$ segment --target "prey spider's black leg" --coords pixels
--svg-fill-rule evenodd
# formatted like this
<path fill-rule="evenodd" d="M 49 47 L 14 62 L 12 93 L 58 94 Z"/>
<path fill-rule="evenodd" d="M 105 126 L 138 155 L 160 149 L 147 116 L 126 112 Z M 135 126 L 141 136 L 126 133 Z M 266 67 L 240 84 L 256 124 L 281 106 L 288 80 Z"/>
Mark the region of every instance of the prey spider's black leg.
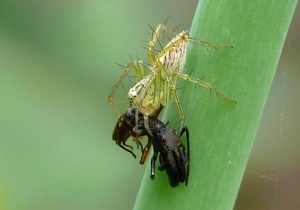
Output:
<path fill-rule="evenodd" d="M 163 159 L 161 153 L 159 156 L 160 166 L 158 168 L 160 171 L 164 171 L 165 169 L 165 163 Z"/>
<path fill-rule="evenodd" d="M 155 178 L 155 163 L 157 158 L 158 152 L 155 151 L 151 159 L 151 173 L 150 178 L 153 179 Z"/>
<path fill-rule="evenodd" d="M 187 153 L 186 155 L 186 150 L 183 144 L 182 143 L 183 149 L 183 156 L 184 164 L 185 164 L 187 168 L 186 175 L 185 185 L 187 186 L 188 185 L 188 181 L 190 170 L 190 148 L 189 135 L 189 131 L 187 127 L 185 126 L 184 126 L 180 134 L 180 136 L 182 136 L 184 132 L 186 134 L 187 148 Z"/>
<path fill-rule="evenodd" d="M 119 145 L 121 148 L 132 154 L 135 159 L 136 157 L 135 153 L 121 145 Z"/>

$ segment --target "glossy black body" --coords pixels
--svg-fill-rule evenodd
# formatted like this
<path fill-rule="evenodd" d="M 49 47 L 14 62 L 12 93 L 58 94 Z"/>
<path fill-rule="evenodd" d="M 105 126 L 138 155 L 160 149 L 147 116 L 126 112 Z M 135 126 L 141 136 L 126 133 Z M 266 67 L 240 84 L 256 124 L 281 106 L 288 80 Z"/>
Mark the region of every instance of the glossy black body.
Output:
<path fill-rule="evenodd" d="M 166 127 L 166 124 L 154 117 L 148 117 L 148 123 L 149 129 L 146 129 L 143 113 L 136 113 L 136 108 L 129 108 L 119 119 L 113 133 L 113 138 L 117 143 L 121 147 L 132 154 L 135 158 L 135 154 L 130 150 L 122 146 L 131 147 L 130 145 L 126 145 L 126 141 L 130 135 L 139 137 L 146 136 L 148 137 L 148 143 L 144 149 L 139 141 L 142 148 L 142 156 L 139 164 L 143 164 L 148 155 L 149 150 L 152 144 L 155 151 L 151 159 L 151 178 L 155 179 L 155 164 L 158 156 L 160 164 L 159 170 L 165 170 L 168 176 L 170 187 L 176 187 L 180 182 L 184 182 L 187 187 L 190 165 L 189 133 L 187 126 L 183 128 L 179 135 L 172 129 Z M 185 133 L 187 144 L 187 150 L 185 147 L 180 138 Z M 137 121 L 138 125 L 138 134 L 134 132 L 134 127 Z M 138 120 L 135 119 L 137 115 Z"/>
<path fill-rule="evenodd" d="M 165 124 L 157 119 L 149 118 L 149 127 L 153 135 L 152 137 L 145 128 L 140 132 L 140 136 L 146 134 L 148 137 L 148 144 L 150 143 L 153 145 L 154 153 L 151 159 L 151 174 L 150 176 L 153 180 L 155 177 L 155 162 L 159 156 L 160 165 L 159 170 L 164 171 L 165 169 L 168 176 L 170 187 L 176 187 L 181 182 L 185 182 L 186 187 L 188 184 L 188 180 L 190 165 L 189 133 L 188 128 L 184 126 L 179 136 L 173 129 L 165 127 Z M 185 147 L 180 137 L 185 133 L 186 134 L 187 146 L 187 150 Z"/>

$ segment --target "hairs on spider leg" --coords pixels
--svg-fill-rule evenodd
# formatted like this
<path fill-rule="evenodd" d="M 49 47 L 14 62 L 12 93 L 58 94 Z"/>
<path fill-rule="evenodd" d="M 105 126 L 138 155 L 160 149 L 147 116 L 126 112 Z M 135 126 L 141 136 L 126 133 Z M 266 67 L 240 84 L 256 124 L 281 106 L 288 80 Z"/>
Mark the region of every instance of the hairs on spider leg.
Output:
<path fill-rule="evenodd" d="M 163 24 L 166 25 L 166 24 L 168 20 L 171 15 L 171 12 L 167 17 Z M 165 29 L 163 32 L 163 41 L 164 39 L 165 33 Z"/>
<path fill-rule="evenodd" d="M 146 68 L 149 72 L 153 72 L 154 71 L 149 68 L 147 66 Z M 148 63 L 148 65 L 149 65 L 149 64 Z"/>
<path fill-rule="evenodd" d="M 199 46 L 200 43 L 197 42 L 193 40 L 189 40 L 189 42 L 193 43 L 195 46 Z M 206 45 L 205 47 L 205 44 L 201 42 L 201 45 L 208 51 L 210 50 L 208 49 Z M 191 38 L 191 37 L 190 36 L 190 38 Z"/>
<path fill-rule="evenodd" d="M 138 56 L 137 54 L 136 57 L 137 61 L 141 61 L 140 60 Z"/>
<path fill-rule="evenodd" d="M 135 75 L 131 75 L 129 78 L 129 79 L 132 78 L 137 78 L 137 76 Z M 132 82 L 132 81 L 131 80 L 131 82 Z"/>
<path fill-rule="evenodd" d="M 151 24 L 148 24 L 148 25 L 152 31 L 151 35 L 152 37 L 155 31 L 154 28 L 149 25 Z"/>
<path fill-rule="evenodd" d="M 174 28 L 173 31 L 175 31 L 179 28 L 183 27 L 185 25 L 181 24 L 183 25 L 180 25 Z"/>
<path fill-rule="evenodd" d="M 150 41 L 139 39 L 137 40 L 143 42 L 148 43 Z"/>
<path fill-rule="evenodd" d="M 168 35 L 167 37 L 169 40 L 170 43 L 172 40 Z M 172 42 L 172 44 L 173 44 L 173 43 Z"/>
<path fill-rule="evenodd" d="M 148 68 L 149 72 L 151 70 L 146 66 L 150 66 L 150 64 L 148 62 L 143 64 L 146 64 L 144 65 L 147 70 Z"/>
<path fill-rule="evenodd" d="M 176 91 L 180 90 L 178 91 L 183 90 L 187 87 L 184 86 L 182 87 L 180 87 L 176 88 Z"/>
<path fill-rule="evenodd" d="M 132 57 L 133 56 L 129 55 L 131 62 L 133 61 Z"/>
<path fill-rule="evenodd" d="M 143 66 L 147 69 L 146 70 L 150 71 L 148 72 L 152 72 L 154 71 L 149 68 L 147 67 L 151 65 L 148 63 L 144 63 L 147 64 Z"/>
<path fill-rule="evenodd" d="M 212 84 L 213 87 L 216 83 L 217 84 L 218 81 L 214 81 Z"/>
<path fill-rule="evenodd" d="M 152 51 L 158 53 L 162 50 L 158 50 L 155 49 Z"/>
<path fill-rule="evenodd" d="M 171 12 L 167 17 L 163 24 L 166 25 L 167 22 L 171 15 Z"/>
<path fill-rule="evenodd" d="M 136 77 L 134 76 L 130 76 L 128 73 L 127 71 L 126 75 L 129 79 L 132 84 L 133 82 L 131 79 L 131 77 Z M 120 66 L 124 69 L 126 68 L 126 67 L 116 62 L 113 62 L 116 64 Z M 131 60 L 131 62 L 133 62 L 132 58 L 129 54 L 129 56 Z M 122 81 L 121 83 L 124 88 L 125 89 L 126 89 L 123 84 Z"/>
<path fill-rule="evenodd" d="M 136 76 L 134 75 L 130 75 L 128 72 L 126 75 L 129 79 L 129 81 L 133 84 L 134 83 L 131 79 L 132 77 L 136 78 Z M 132 66 L 132 68 L 133 68 L 133 67 Z"/>
<path fill-rule="evenodd" d="M 192 72 L 197 68 L 195 67 L 193 67 L 193 68 L 188 75 L 191 76 Z"/>
<path fill-rule="evenodd" d="M 120 66 L 124 69 L 127 68 L 121 64 L 120 64 L 116 62 L 113 62 L 116 64 Z M 129 79 L 131 82 L 132 84 L 132 82 L 128 73 L 126 73 L 126 75 Z M 123 85 L 122 81 L 121 83 L 124 88 L 125 88 Z M 131 57 L 131 56 L 130 55 L 130 57 Z M 132 58 L 131 59 L 132 61 Z"/>
<path fill-rule="evenodd" d="M 161 49 L 162 51 L 163 49 L 163 48 L 159 39 L 157 41 Z"/>
<path fill-rule="evenodd" d="M 118 65 L 124 69 L 126 67 L 121 64 L 116 62 L 115 62 L 114 63 Z"/>

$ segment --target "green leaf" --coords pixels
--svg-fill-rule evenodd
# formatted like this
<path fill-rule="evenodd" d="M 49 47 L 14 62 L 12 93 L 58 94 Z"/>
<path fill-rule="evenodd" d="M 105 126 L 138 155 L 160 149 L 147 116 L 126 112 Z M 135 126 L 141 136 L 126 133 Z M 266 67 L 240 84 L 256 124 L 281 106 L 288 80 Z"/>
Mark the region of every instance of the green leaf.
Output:
<path fill-rule="evenodd" d="M 191 36 L 212 43 L 222 45 L 234 44 L 235 49 L 223 49 L 217 50 L 197 45 L 190 44 L 185 68 L 185 72 L 196 78 L 202 78 L 230 97 L 238 100 L 238 105 L 224 100 L 204 88 L 182 81 L 178 82 L 178 90 L 185 115 L 185 125 L 189 127 L 191 135 L 190 139 L 191 145 L 191 170 L 188 188 L 182 184 L 174 189 L 169 186 L 165 172 L 157 172 L 155 182 L 150 179 L 150 166 L 149 161 L 135 205 L 135 209 L 206 209 L 221 210 L 233 208 L 260 119 L 279 59 L 288 28 L 297 2 L 296 0 L 284 1 L 275 1 L 271 0 L 259 1 L 242 0 L 238 1 L 226 0 L 222 1 L 214 0 L 204 0 L 199 3 L 191 29 Z M 178 122 L 178 114 L 175 106 L 167 106 L 164 117 L 173 123 Z"/>

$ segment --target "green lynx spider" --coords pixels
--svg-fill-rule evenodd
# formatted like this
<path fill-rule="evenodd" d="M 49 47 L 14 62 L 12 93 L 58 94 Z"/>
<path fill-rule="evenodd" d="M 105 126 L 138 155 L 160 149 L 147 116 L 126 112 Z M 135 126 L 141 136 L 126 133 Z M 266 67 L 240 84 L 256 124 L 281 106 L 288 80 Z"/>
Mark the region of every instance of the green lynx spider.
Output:
<path fill-rule="evenodd" d="M 148 132 L 152 134 L 148 126 L 148 116 L 157 116 L 161 108 L 167 105 L 172 96 L 174 97 L 179 113 L 182 128 L 185 118 L 181 104 L 176 91 L 176 85 L 178 77 L 206 88 L 209 89 L 225 100 L 236 103 L 237 101 L 223 94 L 212 85 L 200 79 L 195 78 L 183 73 L 182 72 L 185 62 L 187 47 L 189 41 L 216 49 L 227 48 L 233 48 L 233 45 L 224 46 L 220 46 L 196 39 L 189 36 L 189 31 L 182 31 L 181 33 L 177 34 L 161 23 L 156 29 L 153 34 L 152 40 L 148 43 L 147 54 L 149 62 L 149 67 L 146 67 L 143 61 L 132 61 L 126 66 L 123 73 L 113 88 L 108 98 L 119 119 L 120 114 L 114 103 L 114 96 L 116 91 L 119 87 L 126 76 L 127 76 L 132 69 L 136 79 L 136 84 L 129 90 L 128 95 L 132 106 L 137 107 L 138 110 L 144 114 L 145 122 L 145 126 Z M 155 45 L 158 41 L 158 37 L 162 30 L 168 31 L 176 36 L 160 51 L 155 56 L 154 49 Z"/>

